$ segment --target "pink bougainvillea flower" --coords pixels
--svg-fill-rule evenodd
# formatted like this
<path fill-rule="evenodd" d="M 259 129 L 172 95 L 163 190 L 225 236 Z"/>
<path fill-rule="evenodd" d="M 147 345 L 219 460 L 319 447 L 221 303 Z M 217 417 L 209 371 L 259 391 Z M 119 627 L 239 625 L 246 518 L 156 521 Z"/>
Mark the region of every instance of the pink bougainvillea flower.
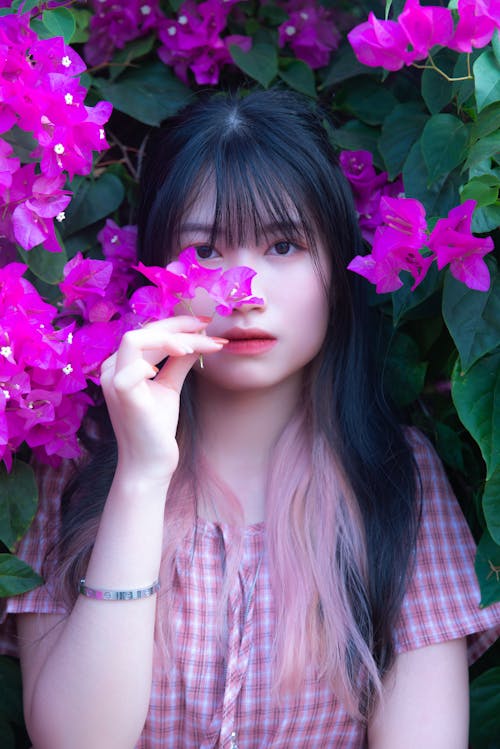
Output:
<path fill-rule="evenodd" d="M 398 70 L 415 59 L 414 54 L 408 51 L 408 39 L 403 29 L 394 20 L 382 21 L 376 18 L 374 14 L 370 11 L 368 21 L 357 26 L 348 33 L 348 39 L 359 61 L 367 66 L 376 67 L 380 66 L 391 71 Z"/>
<path fill-rule="evenodd" d="M 95 11 L 90 20 L 90 37 L 84 48 L 85 58 L 91 65 L 97 65 L 110 59 L 115 49 L 121 49 L 129 42 L 146 34 L 157 26 L 162 16 L 158 0 L 129 0 L 125 3 L 116 3 L 116 0 L 92 0 L 91 4 Z"/>
<path fill-rule="evenodd" d="M 490 42 L 496 29 L 500 27 L 500 0 L 458 0 L 458 9 L 459 19 L 453 37 L 449 42 L 447 46 L 460 52 L 470 53 L 475 48 L 482 48 Z"/>
<path fill-rule="evenodd" d="M 396 232 L 395 242 L 402 241 L 407 247 L 418 249 L 422 247 L 426 240 L 426 234 L 427 226 L 425 216 L 425 208 L 418 200 L 409 198 L 392 198 L 388 196 L 382 196 L 380 203 L 380 208 L 383 219 L 386 225 L 384 228 L 384 235 L 386 238 Z"/>
<path fill-rule="evenodd" d="M 402 235 L 398 242 L 395 232 L 387 231 L 385 227 L 379 227 L 375 233 L 374 243 L 371 253 L 365 256 L 357 256 L 348 264 L 348 269 L 353 271 L 363 276 L 376 286 L 377 293 L 387 293 L 395 291 L 403 285 L 400 275 L 401 271 L 408 271 L 414 278 L 413 290 L 422 282 L 433 260 L 432 256 L 423 256 L 419 250 L 405 244 Z"/>
<path fill-rule="evenodd" d="M 75 305 L 85 317 L 88 313 L 88 307 L 104 296 L 106 288 L 110 280 L 113 268 L 112 264 L 106 261 L 94 260 L 83 257 L 81 253 L 77 253 L 74 258 L 67 263 L 63 271 L 64 278 L 59 286 L 64 298 L 65 308 Z"/>
<path fill-rule="evenodd" d="M 377 293 L 386 293 L 394 291 L 402 286 L 400 275 L 401 271 L 408 271 L 414 278 L 413 290 L 422 282 L 433 260 L 432 256 L 422 254 L 421 250 L 425 244 L 427 239 L 425 213 L 423 205 L 415 199 L 401 198 L 392 198 L 384 194 L 380 200 L 380 211 L 384 224 L 378 227 L 375 233 L 371 255 L 356 256 L 347 268 L 365 277 L 376 285 Z"/>
<path fill-rule="evenodd" d="M 181 277 L 185 282 L 185 286 L 183 292 L 183 296 L 189 298 L 194 298 L 196 289 L 200 287 L 209 290 L 220 276 L 223 270 L 206 268 L 199 263 L 197 257 L 195 247 L 188 247 L 181 252 L 177 260 L 170 263 L 166 266 L 166 270 Z"/>
<path fill-rule="evenodd" d="M 250 268 L 244 267 L 235 267 L 228 270 L 223 273 L 210 290 L 210 294 L 215 300 L 217 304 L 215 311 L 222 316 L 229 316 L 233 310 L 247 304 L 263 305 L 264 299 L 252 296 L 251 284 L 256 272 Z"/>
<path fill-rule="evenodd" d="M 320 6 L 310 3 L 302 4 L 301 10 L 291 10 L 288 20 L 281 24 L 278 30 L 279 34 L 279 45 L 282 47 L 289 44 L 296 57 L 304 61 L 313 69 L 323 67 L 328 64 L 331 54 L 338 46 L 340 39 L 340 35 L 335 26 L 330 12 Z"/>
<path fill-rule="evenodd" d="M 7 142 L 0 138 L 0 191 L 3 192 L 5 188 L 10 188 L 12 181 L 12 176 L 20 167 L 20 160 L 16 157 L 12 156 L 13 150 L 11 146 Z"/>
<path fill-rule="evenodd" d="M 401 197 L 404 193 L 404 188 L 401 176 L 393 182 L 387 182 L 387 172 L 376 173 L 371 152 L 361 150 L 357 151 L 342 151 L 340 155 L 340 164 L 343 172 L 351 186 L 354 198 L 359 224 L 363 237 L 372 245 L 375 231 L 383 222 L 383 218 L 380 208 L 380 201 L 383 196 L 394 197 Z"/>
<path fill-rule="evenodd" d="M 437 265 L 440 270 L 449 263 L 452 275 L 470 288 L 482 291 L 488 291 L 490 284 L 490 274 L 483 257 L 495 248 L 491 237 L 481 238 L 473 236 L 471 232 L 472 215 L 476 204 L 474 200 L 467 200 L 463 204 L 452 209 L 446 219 L 439 219 L 428 241 L 428 246 L 435 254 Z"/>
<path fill-rule="evenodd" d="M 179 9 L 176 19 L 167 19 L 158 26 L 158 36 L 162 44 L 158 51 L 159 58 L 166 64 L 172 66 L 177 76 L 188 84 L 188 70 L 192 71 L 198 84 L 214 85 L 218 83 L 221 67 L 233 63 L 228 48 L 230 44 L 236 44 L 247 51 L 251 48 L 251 38 L 233 35 L 222 37 L 233 2 L 222 2 L 218 0 L 207 0 L 198 4 L 192 0 L 186 0 Z"/>
<path fill-rule="evenodd" d="M 263 303 L 261 299 L 252 296 L 251 283 L 256 271 L 244 266 L 232 268 L 224 272 L 219 268 L 206 268 L 197 261 L 194 247 L 188 247 L 180 253 L 179 257 L 165 268 L 138 264 L 137 269 L 153 283 L 155 287 L 143 287 L 134 292 L 130 300 L 132 310 L 144 319 L 161 319 L 171 315 L 175 306 L 180 302 L 187 302 L 194 297 L 197 288 L 203 288 L 216 303 L 216 312 L 225 316 L 230 314 L 232 310 L 246 303 Z"/>
<path fill-rule="evenodd" d="M 398 23 L 405 33 L 413 51 L 412 57 L 417 60 L 426 58 L 431 48 L 436 45 L 446 46 L 453 35 L 454 30 L 452 13 L 450 9 L 434 6 L 421 6 L 418 0 L 407 0 L 403 10 L 398 19 Z"/>

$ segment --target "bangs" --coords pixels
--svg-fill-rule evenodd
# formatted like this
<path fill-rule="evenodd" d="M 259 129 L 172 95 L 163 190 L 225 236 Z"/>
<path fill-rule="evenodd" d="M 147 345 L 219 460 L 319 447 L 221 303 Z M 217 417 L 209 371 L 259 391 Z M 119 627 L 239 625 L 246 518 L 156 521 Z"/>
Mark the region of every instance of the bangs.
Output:
<path fill-rule="evenodd" d="M 201 168 L 187 198 L 182 213 L 184 217 L 209 192 L 214 192 L 214 212 L 211 221 L 210 242 L 214 244 L 221 239 L 229 246 L 275 239 L 279 234 L 284 239 L 299 245 L 307 245 L 316 260 L 318 254 L 317 243 L 322 233 L 313 216 L 313 209 L 306 196 L 310 193 L 310 186 L 305 184 L 299 169 L 287 160 L 278 158 L 276 152 L 269 155 L 256 148 L 254 143 L 249 144 L 238 138 L 224 143 L 210 162 L 206 161 Z M 184 220 L 179 220 L 170 236 L 175 238 L 178 247 Z"/>

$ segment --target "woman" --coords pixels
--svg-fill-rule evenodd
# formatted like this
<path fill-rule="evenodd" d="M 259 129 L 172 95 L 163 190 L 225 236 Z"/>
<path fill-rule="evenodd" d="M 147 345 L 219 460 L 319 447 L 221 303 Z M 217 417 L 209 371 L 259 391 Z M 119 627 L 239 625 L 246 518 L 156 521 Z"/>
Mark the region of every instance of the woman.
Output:
<path fill-rule="evenodd" d="M 46 561 L 46 587 L 9 602 L 9 612 L 16 612 L 24 686 L 26 721 L 35 749 L 193 747 L 235 749 L 318 746 L 381 749 L 464 749 L 467 745 L 467 634 L 475 657 L 494 640 L 500 624 L 500 605 L 479 611 L 470 535 L 434 453 L 420 434 L 402 428 L 384 398 L 370 348 L 375 335 L 359 279 L 345 268 L 361 247 L 352 202 L 319 114 L 311 104 L 289 93 L 274 91 L 237 98 L 218 96 L 194 105 L 171 120 L 152 145 L 143 174 L 139 226 L 139 257 L 145 264 L 165 265 L 183 248 L 194 245 L 199 263 L 205 268 L 247 266 L 255 270 L 254 299 L 225 318 L 214 315 L 211 300 L 198 294 L 190 311 L 125 334 L 117 352 L 102 367 L 102 387 L 117 444 L 99 448 L 66 497 L 60 517 L 57 507 L 62 478 L 41 477 L 45 506 L 31 532 L 31 545 L 39 542 L 38 527 L 57 548 Z"/>

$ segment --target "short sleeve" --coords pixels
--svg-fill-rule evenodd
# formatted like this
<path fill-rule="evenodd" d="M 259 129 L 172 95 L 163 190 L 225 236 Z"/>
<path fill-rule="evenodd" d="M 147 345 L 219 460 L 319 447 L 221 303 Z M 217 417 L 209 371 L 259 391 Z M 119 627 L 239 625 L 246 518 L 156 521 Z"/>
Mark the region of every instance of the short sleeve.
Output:
<path fill-rule="evenodd" d="M 62 614 L 66 613 L 66 606 L 55 594 L 51 583 L 52 573 L 58 563 L 53 551 L 54 545 L 59 536 L 61 495 L 69 478 L 75 470 L 74 461 L 66 461 L 57 470 L 49 466 L 37 466 L 35 470 L 39 492 L 39 502 L 36 514 L 27 533 L 20 542 L 16 550 L 16 555 L 28 564 L 46 580 L 44 584 L 21 595 L 0 599 L 0 652 L 9 655 L 17 655 L 14 615 L 22 613 L 33 613 Z"/>
<path fill-rule="evenodd" d="M 457 638 L 467 637 L 469 664 L 477 659 L 500 635 L 500 602 L 485 608 L 480 608 L 480 591 L 474 568 L 474 562 L 476 547 L 469 528 L 451 488 L 442 465 L 433 448 L 422 434 L 412 429 L 409 436 L 420 473 L 422 485 L 422 514 L 417 546 L 415 567 L 403 603 L 400 619 L 395 632 L 395 652 L 407 651 Z"/>

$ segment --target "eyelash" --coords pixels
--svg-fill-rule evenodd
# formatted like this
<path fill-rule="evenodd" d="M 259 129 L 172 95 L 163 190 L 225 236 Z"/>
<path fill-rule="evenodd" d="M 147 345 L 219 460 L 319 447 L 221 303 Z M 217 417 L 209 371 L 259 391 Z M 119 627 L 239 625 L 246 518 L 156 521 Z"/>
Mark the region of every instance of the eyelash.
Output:
<path fill-rule="evenodd" d="M 275 253 L 270 253 L 270 250 L 276 249 L 280 245 L 287 245 L 288 248 L 291 248 L 295 251 L 300 251 L 301 247 L 293 242 L 288 240 L 283 239 L 273 243 L 266 252 L 266 254 L 274 254 L 285 257 L 291 254 L 295 254 L 295 252 L 289 253 L 290 252 L 282 253 L 277 252 Z M 208 250 L 210 254 L 218 251 L 208 245 L 199 244 L 201 245 L 194 245 L 198 255 L 201 250 Z M 205 257 L 200 257 L 201 260 L 211 260 L 216 258 L 210 256 Z M 216 254 L 220 257 L 219 253 Z"/>

